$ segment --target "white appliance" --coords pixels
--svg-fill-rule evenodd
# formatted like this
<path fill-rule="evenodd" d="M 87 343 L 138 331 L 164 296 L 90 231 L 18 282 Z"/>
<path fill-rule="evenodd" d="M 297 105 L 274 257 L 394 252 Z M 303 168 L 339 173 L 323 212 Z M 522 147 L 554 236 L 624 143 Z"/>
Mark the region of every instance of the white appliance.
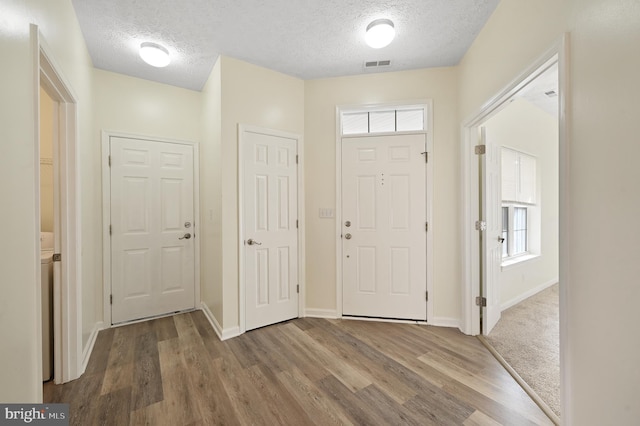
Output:
<path fill-rule="evenodd" d="M 42 312 L 42 345 L 43 355 L 42 359 L 43 365 L 43 381 L 47 381 L 52 378 L 53 366 L 53 265 L 54 243 L 54 237 L 52 232 L 41 232 L 41 282 L 42 288 L 41 292 Z"/>

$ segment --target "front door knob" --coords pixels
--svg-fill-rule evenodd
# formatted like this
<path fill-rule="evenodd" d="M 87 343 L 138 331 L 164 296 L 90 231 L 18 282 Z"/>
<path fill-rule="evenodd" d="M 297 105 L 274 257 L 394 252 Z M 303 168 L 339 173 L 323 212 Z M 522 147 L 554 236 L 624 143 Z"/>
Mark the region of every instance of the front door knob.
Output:
<path fill-rule="evenodd" d="M 350 233 L 346 233 L 348 234 L 345 234 L 345 239 L 349 240 L 350 238 L 351 240 L 352 236 Z"/>

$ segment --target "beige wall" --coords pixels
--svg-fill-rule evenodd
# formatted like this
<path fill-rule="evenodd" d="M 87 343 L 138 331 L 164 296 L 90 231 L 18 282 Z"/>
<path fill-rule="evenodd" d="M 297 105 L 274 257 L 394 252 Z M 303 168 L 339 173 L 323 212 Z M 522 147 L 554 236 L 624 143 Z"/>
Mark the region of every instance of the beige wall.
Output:
<path fill-rule="evenodd" d="M 558 223 L 559 219 L 558 206 L 559 201 L 558 196 L 559 185 L 558 178 L 558 122 L 557 118 L 522 99 L 517 99 L 485 123 L 487 138 L 490 143 L 511 148 L 535 156 L 537 160 L 537 203 L 540 208 L 538 218 L 531 226 L 539 230 L 540 240 L 540 256 L 535 259 L 507 267 L 503 267 L 500 276 L 500 300 L 502 305 L 511 305 L 534 292 L 557 282 L 559 275 Z"/>
<path fill-rule="evenodd" d="M 29 23 L 37 23 L 62 72 L 71 85 L 78 102 L 78 128 L 81 147 L 80 160 L 89 160 L 96 151 L 91 145 L 92 115 L 91 83 L 92 75 L 91 63 L 70 1 L 26 0 L 3 0 L 0 4 L 0 56 L 11 59 L 2 68 L 0 82 L 0 126 L 3 140 L 0 146 L 0 190 L 4 204 L 13 207 L 0 209 L 0 222 L 12 225 L 3 227 L 3 243 L 0 249 L 3 294 L 0 300 L 0 339 L 3 343 L 0 352 L 0 402 L 21 402 L 40 401 L 42 397 L 40 366 L 40 349 L 39 302 L 36 291 L 39 271 L 39 253 L 37 249 L 37 231 L 39 219 L 36 214 L 36 169 L 39 165 L 36 156 L 36 112 L 34 102 L 39 90 L 33 85 L 34 65 L 31 53 Z M 102 269 L 91 261 L 92 252 L 90 247 L 82 256 L 82 276 L 84 282 L 93 282 Z M 91 179 L 92 168 L 80 165 L 80 185 L 84 193 L 93 190 L 82 181 L 84 177 Z M 82 199 L 82 216 L 92 215 L 94 205 L 90 197 Z M 83 244 L 91 239 L 92 229 L 87 229 L 83 234 Z"/>
<path fill-rule="evenodd" d="M 57 116 L 55 112 L 55 105 L 53 101 L 46 91 L 40 88 L 40 182 L 40 230 L 47 232 L 54 232 L 54 177 L 52 159 L 53 161 L 54 120 Z"/>
<path fill-rule="evenodd" d="M 200 138 L 201 102 L 201 93 L 194 91 L 102 70 L 94 69 L 94 103 L 95 141 L 100 144 L 100 131 L 105 130 L 187 141 L 198 142 Z"/>
<path fill-rule="evenodd" d="M 434 316 L 449 323 L 459 320 L 460 279 L 461 275 L 457 260 L 460 254 L 458 213 L 460 209 L 458 190 L 459 184 L 459 154 L 457 104 L 457 72 L 454 67 L 305 81 L 305 168 L 306 224 L 307 309 L 335 312 L 340 309 L 336 304 L 336 228 L 335 219 L 319 219 L 318 208 L 336 208 L 336 106 L 376 104 L 397 101 L 433 100 L 433 152 L 430 158 L 434 167 L 433 222 L 429 225 L 434 239 L 434 294 L 430 295 L 434 304 Z"/>
<path fill-rule="evenodd" d="M 640 232 L 634 224 L 640 214 L 637 186 L 640 176 L 637 160 L 640 156 L 640 144 L 636 144 L 638 100 L 637 71 L 640 67 L 640 56 L 636 54 L 640 41 L 640 5 L 637 1 L 569 0 L 544 0 L 533 2 L 518 0 L 503 0 L 461 63 L 460 100 L 461 116 L 466 118 L 525 69 L 565 31 L 571 31 L 569 118 L 567 122 L 571 135 L 566 160 L 562 161 L 565 180 L 561 185 L 561 334 L 564 383 L 562 417 L 566 425 L 634 424 L 640 416 L 640 405 L 636 402 L 640 389 L 640 339 L 635 338 L 640 317 L 637 301 L 640 297 L 640 263 L 637 259 Z"/>
<path fill-rule="evenodd" d="M 246 124 L 303 135 L 304 131 L 304 81 L 295 78 L 228 57 L 219 58 L 221 69 L 222 109 L 221 130 L 221 164 L 222 242 L 222 253 L 223 319 L 216 318 L 225 330 L 239 326 L 238 302 L 238 180 L 238 124 Z"/>
<path fill-rule="evenodd" d="M 224 308 L 223 304 L 222 265 L 222 191 L 221 166 L 222 110 L 221 63 L 220 58 L 216 63 L 210 76 L 202 91 L 202 131 L 200 157 L 200 172 L 201 176 L 200 189 L 201 224 L 202 228 L 200 243 L 201 249 L 201 300 L 211 311 L 218 322 L 222 321 Z"/>

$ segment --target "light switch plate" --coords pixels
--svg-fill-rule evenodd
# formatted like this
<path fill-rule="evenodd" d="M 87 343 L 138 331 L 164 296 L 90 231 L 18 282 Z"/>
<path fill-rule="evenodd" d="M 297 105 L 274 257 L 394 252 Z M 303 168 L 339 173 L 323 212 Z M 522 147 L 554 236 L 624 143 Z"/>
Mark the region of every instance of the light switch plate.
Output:
<path fill-rule="evenodd" d="M 319 211 L 319 217 L 322 218 L 333 218 L 334 216 L 334 209 L 330 208 L 320 208 Z"/>

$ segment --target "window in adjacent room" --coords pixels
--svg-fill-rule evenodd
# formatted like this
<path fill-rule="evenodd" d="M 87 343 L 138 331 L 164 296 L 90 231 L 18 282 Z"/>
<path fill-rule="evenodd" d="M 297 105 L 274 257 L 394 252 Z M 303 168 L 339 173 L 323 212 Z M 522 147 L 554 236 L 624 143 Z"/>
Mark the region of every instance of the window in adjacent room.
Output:
<path fill-rule="evenodd" d="M 501 151 L 502 159 L 502 228 L 503 248 L 502 253 L 504 266 L 526 260 L 539 254 L 539 244 L 532 244 L 532 242 L 540 240 L 539 227 L 533 226 L 533 218 L 539 217 L 539 206 L 537 202 L 537 178 L 536 174 L 537 166 L 536 158 L 532 156 L 513 149 L 503 147 Z"/>

